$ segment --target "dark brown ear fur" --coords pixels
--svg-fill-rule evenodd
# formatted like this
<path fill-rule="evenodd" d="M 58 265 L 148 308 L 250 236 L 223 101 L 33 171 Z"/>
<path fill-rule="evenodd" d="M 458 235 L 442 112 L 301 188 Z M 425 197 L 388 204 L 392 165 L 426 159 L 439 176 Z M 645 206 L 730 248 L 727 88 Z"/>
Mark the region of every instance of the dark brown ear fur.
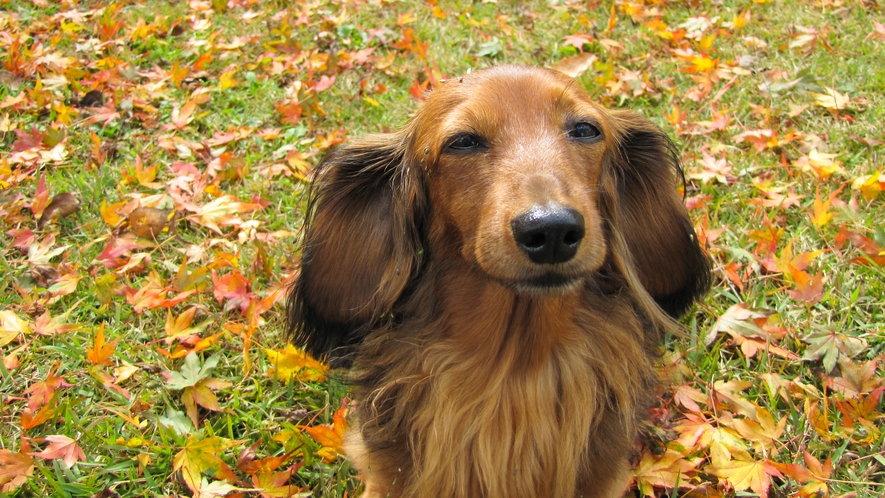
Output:
<path fill-rule="evenodd" d="M 405 133 L 372 135 L 354 144 L 342 146 L 329 154 L 317 168 L 310 187 L 300 273 L 289 294 L 287 305 L 288 332 L 315 357 L 340 357 L 346 355 L 351 346 L 360 342 L 367 331 L 385 316 L 389 319 L 391 309 L 421 265 L 422 227 L 426 203 L 422 172 L 410 164 L 408 137 Z"/>
<path fill-rule="evenodd" d="M 621 237 L 627 248 L 637 278 L 648 293 L 667 314 L 674 318 L 681 316 L 696 299 L 706 292 L 710 284 L 710 265 L 707 257 L 701 248 L 682 200 L 677 193 L 676 182 L 683 177 L 675 146 L 663 131 L 643 117 L 631 111 L 618 111 L 613 113 L 619 135 L 617 153 L 608 155 L 601 180 L 601 208 L 612 226 L 610 230 Z"/>

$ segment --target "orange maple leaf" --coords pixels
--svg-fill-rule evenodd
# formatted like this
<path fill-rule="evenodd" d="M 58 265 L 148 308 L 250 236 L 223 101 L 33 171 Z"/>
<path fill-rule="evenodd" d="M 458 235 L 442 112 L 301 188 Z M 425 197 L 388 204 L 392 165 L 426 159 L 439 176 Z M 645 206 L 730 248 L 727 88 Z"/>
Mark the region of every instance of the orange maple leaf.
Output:
<path fill-rule="evenodd" d="M 21 441 L 21 446 L 19 452 L 14 453 L 7 449 L 0 449 L 0 493 L 11 493 L 27 481 L 34 471 L 34 464 L 33 459 L 30 454 L 30 446 L 26 439 L 22 436 Z"/>
<path fill-rule="evenodd" d="M 833 469 L 831 458 L 829 458 L 823 464 L 806 450 L 803 449 L 805 466 L 797 464 L 787 464 L 771 462 L 782 474 L 795 480 L 804 485 L 799 489 L 798 496 L 805 498 L 812 498 L 820 496 L 827 496 L 829 491 L 827 485 L 827 481 L 832 473 Z"/>
<path fill-rule="evenodd" d="M 191 290 L 180 293 L 166 300 L 170 288 L 156 288 L 149 284 L 138 290 L 128 287 L 122 289 L 128 303 L 133 306 L 134 311 L 139 314 L 146 309 L 151 309 L 159 307 L 164 307 L 169 308 L 182 302 L 198 291 Z"/>
<path fill-rule="evenodd" d="M 113 353 L 120 338 L 119 337 L 113 340 L 109 343 L 105 343 L 104 328 L 105 324 L 101 323 L 99 330 L 97 332 L 93 342 L 93 347 L 87 348 L 87 359 L 92 365 L 99 366 L 106 364 Z"/>
<path fill-rule="evenodd" d="M 79 324 L 65 324 L 61 322 L 64 315 L 54 318 L 50 317 L 48 309 L 41 316 L 36 319 L 32 331 L 37 334 L 48 336 L 77 330 L 80 326 Z"/>
<path fill-rule="evenodd" d="M 57 388 L 62 387 L 70 387 L 72 385 L 64 381 L 62 377 L 54 375 L 55 369 L 58 365 L 57 364 L 47 376 L 45 380 L 34 383 L 25 390 L 24 394 L 29 395 L 27 407 L 30 410 L 35 410 L 42 406 L 48 404 L 53 397 Z"/>
<path fill-rule="evenodd" d="M 205 323 L 193 327 L 191 326 L 198 307 L 193 305 L 177 317 L 173 317 L 171 309 L 167 312 L 167 317 L 164 329 L 166 336 L 165 341 L 168 345 L 180 338 L 192 335 L 199 334 L 205 330 Z"/>
<path fill-rule="evenodd" d="M 22 412 L 21 419 L 21 427 L 25 430 L 29 430 L 40 425 L 53 418 L 56 413 L 56 397 L 52 397 L 40 410 L 35 413 L 31 410 L 27 408 Z"/>
<path fill-rule="evenodd" d="M 34 199 L 31 203 L 30 208 L 35 218 L 40 218 L 44 210 L 49 204 L 49 193 L 46 186 L 45 171 L 43 171 L 39 179 L 34 196 Z"/>
<path fill-rule="evenodd" d="M 251 289 L 251 281 L 243 275 L 236 271 L 220 276 L 213 270 L 211 274 L 214 287 L 213 292 L 214 296 L 219 303 L 224 303 L 224 307 L 225 311 L 232 309 L 240 309 L 241 312 L 245 313 L 251 303 L 257 296 Z"/>
<path fill-rule="evenodd" d="M 865 265 L 874 264 L 885 266 L 885 250 L 877 243 L 873 240 L 857 232 L 851 231 L 843 226 L 839 228 L 839 232 L 836 238 L 836 246 L 839 248 L 843 247 L 846 240 L 866 255 L 863 257 L 858 257 L 851 260 L 852 263 Z"/>
<path fill-rule="evenodd" d="M 323 458 L 326 463 L 331 463 L 336 460 L 338 454 L 343 454 L 344 435 L 348 426 L 345 418 L 346 414 L 346 408 L 342 407 L 333 414 L 333 425 L 324 425 L 316 427 L 297 426 L 310 434 L 313 439 L 323 447 L 317 454 Z"/>

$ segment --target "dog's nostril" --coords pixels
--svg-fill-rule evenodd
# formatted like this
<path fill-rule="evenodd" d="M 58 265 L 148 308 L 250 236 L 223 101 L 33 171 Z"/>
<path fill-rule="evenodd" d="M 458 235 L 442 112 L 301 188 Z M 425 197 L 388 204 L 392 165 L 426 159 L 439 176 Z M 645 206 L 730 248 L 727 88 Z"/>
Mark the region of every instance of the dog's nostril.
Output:
<path fill-rule="evenodd" d="M 542 233 L 534 233 L 529 235 L 524 244 L 526 247 L 533 248 L 540 248 L 546 244 L 546 236 Z"/>
<path fill-rule="evenodd" d="M 573 230 L 566 233 L 563 238 L 563 242 L 568 245 L 577 244 L 583 238 L 583 234 Z"/>
<path fill-rule="evenodd" d="M 511 221 L 511 227 L 516 245 L 534 262 L 540 264 L 552 264 L 565 262 L 574 257 L 585 233 L 583 216 L 577 211 L 569 208 L 544 206 L 536 206 Z"/>

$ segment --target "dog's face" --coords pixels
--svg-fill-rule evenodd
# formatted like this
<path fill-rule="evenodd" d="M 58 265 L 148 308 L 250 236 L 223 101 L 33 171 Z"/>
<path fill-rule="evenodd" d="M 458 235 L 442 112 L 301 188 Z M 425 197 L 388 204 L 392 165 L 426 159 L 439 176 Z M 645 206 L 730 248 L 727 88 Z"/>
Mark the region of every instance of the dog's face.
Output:
<path fill-rule="evenodd" d="M 582 279 L 602 265 L 606 255 L 606 239 L 598 205 L 598 186 L 607 151 L 615 147 L 616 138 L 607 112 L 595 104 L 572 79 L 551 71 L 526 72 L 521 68 L 501 68 L 451 80 L 433 92 L 415 119 L 415 145 L 427 178 L 431 209 L 431 250 L 443 251 L 442 257 L 455 256 L 446 249 L 457 248 L 457 255 L 498 281 L 519 292 L 556 293 L 577 288 Z"/>
<path fill-rule="evenodd" d="M 674 145 L 662 130 L 634 111 L 602 109 L 569 77 L 548 69 L 501 65 L 449 81 L 434 91 L 403 128 L 393 133 L 371 135 L 339 147 L 322 160 L 312 183 L 300 276 L 289 297 L 289 325 L 314 354 L 324 354 L 341 344 L 356 344 L 381 318 L 395 316 L 396 307 L 430 283 L 427 275 L 443 275 L 454 283 L 480 272 L 514 292 L 538 298 L 582 290 L 590 278 L 601 284 L 596 290 L 606 291 L 628 287 L 639 308 L 656 323 L 669 323 L 665 314 L 676 318 L 709 286 L 709 263 L 699 246 L 676 186 L 680 168 Z"/>

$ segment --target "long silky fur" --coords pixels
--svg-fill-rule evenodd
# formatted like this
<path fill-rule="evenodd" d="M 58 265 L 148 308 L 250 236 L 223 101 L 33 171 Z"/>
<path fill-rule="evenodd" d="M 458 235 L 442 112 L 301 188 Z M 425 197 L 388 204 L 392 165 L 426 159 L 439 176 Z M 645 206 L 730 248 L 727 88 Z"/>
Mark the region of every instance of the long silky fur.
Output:
<path fill-rule="evenodd" d="M 366 137 L 358 143 L 340 147 L 324 158 L 313 174 L 308 193 L 308 204 L 302 246 L 301 273 L 290 291 L 287 301 L 287 331 L 296 343 L 302 344 L 308 352 L 317 357 L 331 356 L 338 364 L 346 366 L 352 360 L 353 349 L 374 326 L 392 318 L 390 311 L 404 289 L 419 271 L 423 263 L 423 220 L 425 216 L 426 200 L 421 172 L 411 167 L 408 160 L 409 134 L 404 131 L 394 134 L 382 134 Z M 343 297 L 311 294 L 311 283 L 331 279 L 333 267 L 342 280 L 335 288 L 349 288 L 349 313 L 330 313 L 325 302 Z M 392 243 L 384 261 L 366 258 L 355 243 L 347 249 L 348 238 L 367 236 L 377 244 Z M 361 219 L 359 210 L 377 209 L 389 218 L 385 226 L 380 226 L 379 220 Z M 367 272 L 367 268 L 379 269 L 365 281 L 354 280 L 352 276 Z M 338 247 L 342 253 L 333 254 L 330 244 Z"/>
<path fill-rule="evenodd" d="M 620 497 L 637 425 L 655 392 L 655 362 L 661 332 L 678 328 L 674 320 L 705 292 L 710 282 L 709 263 L 698 243 L 682 202 L 675 194 L 675 179 L 682 174 L 673 144 L 662 131 L 635 112 L 609 111 L 617 145 L 605 153 L 598 182 L 598 207 L 608 248 L 605 263 L 583 283 L 582 291 L 551 295 L 520 294 L 485 276 L 468 262 L 454 256 L 444 228 L 434 224 L 427 177 L 435 156 L 415 143 L 416 126 L 433 126 L 450 103 L 437 101 L 434 108 L 428 104 L 398 133 L 372 136 L 335 151 L 321 163 L 311 188 L 300 275 L 290 293 L 288 303 L 289 331 L 314 355 L 351 362 L 355 404 L 346 441 L 347 454 L 366 479 L 365 497 Z M 511 68 L 490 71 L 542 74 L 544 70 Z M 365 240 L 355 248 L 350 243 L 357 235 Z"/>

